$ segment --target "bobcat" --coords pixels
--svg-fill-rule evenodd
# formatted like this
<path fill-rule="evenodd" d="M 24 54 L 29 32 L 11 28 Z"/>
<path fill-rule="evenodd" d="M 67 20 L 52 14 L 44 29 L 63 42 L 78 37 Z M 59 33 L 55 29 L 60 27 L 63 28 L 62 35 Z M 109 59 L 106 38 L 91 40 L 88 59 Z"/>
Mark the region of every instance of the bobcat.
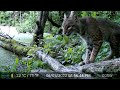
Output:
<path fill-rule="evenodd" d="M 65 13 L 64 16 L 64 20 L 62 24 L 62 27 L 61 27 L 63 31 L 62 33 L 68 35 L 68 37 L 71 33 L 75 32 L 73 33 L 79 33 L 83 40 L 84 39 L 86 42 L 87 46 L 86 51 L 86 55 L 85 60 L 79 63 L 81 65 L 92 63 L 94 62 L 97 55 L 100 49 L 103 42 L 105 41 L 109 42 L 110 48 L 111 48 L 111 52 L 110 55 L 109 55 L 103 60 L 109 60 L 115 57 L 117 58 L 120 57 L 120 51 L 119 53 L 120 49 L 119 50 L 120 46 L 120 26 L 119 26 L 115 23 L 103 18 L 96 18 L 96 19 L 92 17 L 79 18 L 76 14 L 75 11 L 71 11 L 71 12 L 69 16 L 70 17 L 66 17 Z"/>

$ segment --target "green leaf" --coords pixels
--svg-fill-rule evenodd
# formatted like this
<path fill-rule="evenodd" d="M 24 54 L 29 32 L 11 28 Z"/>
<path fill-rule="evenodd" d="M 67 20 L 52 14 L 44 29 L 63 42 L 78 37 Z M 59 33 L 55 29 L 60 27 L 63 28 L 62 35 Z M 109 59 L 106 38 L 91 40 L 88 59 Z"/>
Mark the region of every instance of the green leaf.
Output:
<path fill-rule="evenodd" d="M 104 48 L 103 51 L 104 52 L 108 52 L 108 48 Z"/>
<path fill-rule="evenodd" d="M 39 60 L 38 60 L 34 62 L 33 65 L 34 68 L 42 67 L 43 66 L 43 62 Z"/>
<path fill-rule="evenodd" d="M 68 48 L 67 54 L 68 53 L 72 53 L 73 49 L 74 48 Z"/>
<path fill-rule="evenodd" d="M 86 11 L 82 11 L 81 17 L 82 16 L 83 17 L 88 16 Z"/>
<path fill-rule="evenodd" d="M 15 60 L 15 64 L 18 65 L 19 61 L 19 59 L 17 57 Z"/>
<path fill-rule="evenodd" d="M 57 37 L 56 38 L 61 41 L 63 40 L 62 36 L 61 35 L 57 35 Z"/>
<path fill-rule="evenodd" d="M 92 17 L 96 17 L 97 15 L 96 16 L 97 13 L 96 12 L 92 12 L 91 15 Z"/>
<path fill-rule="evenodd" d="M 68 44 L 69 40 L 68 36 L 64 35 L 63 36 L 64 44 Z"/>

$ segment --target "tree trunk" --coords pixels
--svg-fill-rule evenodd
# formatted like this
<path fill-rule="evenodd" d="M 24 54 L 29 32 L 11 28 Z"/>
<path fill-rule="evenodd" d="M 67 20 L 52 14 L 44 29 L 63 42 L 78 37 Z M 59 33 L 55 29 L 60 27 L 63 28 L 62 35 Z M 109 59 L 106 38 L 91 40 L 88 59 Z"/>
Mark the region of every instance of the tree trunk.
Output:
<path fill-rule="evenodd" d="M 38 46 L 40 46 L 41 39 L 43 39 L 44 28 L 47 20 L 48 19 L 49 11 L 42 11 L 41 10 L 40 15 L 39 21 L 36 22 L 37 26 L 37 27 L 34 34 L 32 45 L 34 45 L 34 44 Z"/>
<path fill-rule="evenodd" d="M 52 25 L 50 21 L 49 23 L 49 33 L 53 32 L 52 31 Z M 49 17 L 52 18 L 52 15 L 50 13 Z"/>

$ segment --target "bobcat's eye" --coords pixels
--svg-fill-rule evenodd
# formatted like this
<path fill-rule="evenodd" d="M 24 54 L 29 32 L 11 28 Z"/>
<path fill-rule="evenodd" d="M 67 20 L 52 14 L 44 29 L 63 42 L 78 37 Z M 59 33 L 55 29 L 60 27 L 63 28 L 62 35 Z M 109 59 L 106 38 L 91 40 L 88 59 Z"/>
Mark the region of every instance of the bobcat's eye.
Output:
<path fill-rule="evenodd" d="M 70 30 L 74 28 L 74 25 L 70 25 L 72 26 L 68 26 L 67 29 Z"/>
<path fill-rule="evenodd" d="M 67 26 L 67 30 L 68 29 L 72 26 Z"/>
<path fill-rule="evenodd" d="M 67 28 L 69 30 L 73 27 L 71 26 Z"/>

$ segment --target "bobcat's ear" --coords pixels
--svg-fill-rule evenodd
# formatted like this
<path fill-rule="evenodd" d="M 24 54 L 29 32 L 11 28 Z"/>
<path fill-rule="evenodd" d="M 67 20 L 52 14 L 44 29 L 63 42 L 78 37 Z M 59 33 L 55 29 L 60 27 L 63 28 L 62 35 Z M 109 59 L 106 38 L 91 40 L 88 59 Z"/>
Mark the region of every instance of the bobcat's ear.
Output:
<path fill-rule="evenodd" d="M 67 16 L 64 12 L 64 20 L 68 19 L 67 18 Z"/>
<path fill-rule="evenodd" d="M 77 23 L 78 21 L 78 16 L 76 15 L 75 14 L 74 19 Z"/>
<path fill-rule="evenodd" d="M 69 17 L 72 17 L 70 18 L 74 17 L 75 13 L 75 11 L 71 11 Z"/>

